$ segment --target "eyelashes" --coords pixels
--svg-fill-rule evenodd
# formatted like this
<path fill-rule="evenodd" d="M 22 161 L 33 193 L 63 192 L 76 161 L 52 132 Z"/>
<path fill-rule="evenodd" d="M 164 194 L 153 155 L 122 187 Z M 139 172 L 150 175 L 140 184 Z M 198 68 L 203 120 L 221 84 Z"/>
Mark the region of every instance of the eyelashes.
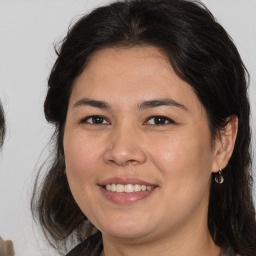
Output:
<path fill-rule="evenodd" d="M 80 122 L 82 124 L 86 124 L 84 123 L 95 125 L 107 125 L 111 124 L 109 120 L 106 117 L 98 115 L 93 115 L 82 119 Z"/>
<path fill-rule="evenodd" d="M 143 125 L 160 126 L 163 126 L 173 124 L 177 124 L 175 121 L 167 117 L 159 115 L 154 115 L 156 116 L 151 116 L 147 118 Z M 111 125 L 111 123 L 108 118 L 105 117 L 100 115 L 91 115 L 93 116 L 89 116 L 82 119 L 81 120 L 79 123 L 83 124 L 96 125 Z"/>
<path fill-rule="evenodd" d="M 176 122 L 171 119 L 164 116 L 153 116 L 149 117 L 146 121 L 145 124 L 160 126 L 161 125 L 176 124 Z"/>

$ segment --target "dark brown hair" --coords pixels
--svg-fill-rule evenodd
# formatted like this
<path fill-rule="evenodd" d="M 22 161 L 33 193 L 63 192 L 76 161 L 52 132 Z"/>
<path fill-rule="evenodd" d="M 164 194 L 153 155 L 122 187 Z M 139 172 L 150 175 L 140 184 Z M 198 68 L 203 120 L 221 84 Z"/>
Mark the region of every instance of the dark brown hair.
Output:
<path fill-rule="evenodd" d="M 5 125 L 5 121 L 4 112 L 0 101 L 0 149 L 3 146 L 5 134 L 6 127 Z"/>
<path fill-rule="evenodd" d="M 251 256 L 256 255 L 256 233 L 255 210 L 253 203 L 252 193 L 251 157 L 250 148 L 251 134 L 249 125 L 250 109 L 247 94 L 247 72 L 236 48 L 230 37 L 220 24 L 216 21 L 208 9 L 200 3 L 183 0 L 131 0 L 129 1 L 118 1 L 104 7 L 97 8 L 89 14 L 84 16 L 70 29 L 59 50 L 57 50 L 58 57 L 52 69 L 48 82 L 48 91 L 44 106 L 46 119 L 55 126 L 56 130 L 53 139 L 57 143 L 53 152 L 54 157 L 42 183 L 36 183 L 32 200 L 32 209 L 49 240 L 52 244 L 63 243 L 67 242 L 69 238 L 74 238 L 78 242 L 91 235 L 92 226 L 88 224 L 86 216 L 82 213 L 71 194 L 65 172 L 65 158 L 63 150 L 63 135 L 69 98 L 74 80 L 86 67 L 86 65 L 95 52 L 105 47 L 131 47 L 141 45 L 148 45 L 156 47 L 162 50 L 168 58 L 177 75 L 191 86 L 206 110 L 213 140 L 220 130 L 225 127 L 227 118 L 232 115 L 236 115 L 239 120 L 239 127 L 233 155 L 223 173 L 225 181 L 221 186 L 212 181 L 209 204 L 208 227 L 215 243 L 221 247 L 230 246 L 238 253 L 243 256 Z"/>

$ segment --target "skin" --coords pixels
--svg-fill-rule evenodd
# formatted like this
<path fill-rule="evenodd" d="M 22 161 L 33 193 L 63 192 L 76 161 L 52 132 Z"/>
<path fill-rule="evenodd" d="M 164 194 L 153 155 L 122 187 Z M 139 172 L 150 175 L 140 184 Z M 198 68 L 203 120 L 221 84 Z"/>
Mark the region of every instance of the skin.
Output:
<path fill-rule="evenodd" d="M 208 255 L 217 256 L 221 249 L 214 244 L 207 227 L 207 216 L 211 173 L 225 167 L 233 149 L 237 127 L 237 119 L 232 117 L 226 130 L 211 147 L 211 137 L 206 112 L 190 86 L 176 75 L 164 54 L 155 47 L 140 47 L 130 48 L 108 48 L 96 52 L 80 76 L 75 80 L 70 98 L 64 135 L 64 147 L 67 177 L 73 195 L 78 205 L 91 222 L 102 232 L 104 249 L 101 255 L 159 255 L 163 256 Z M 127 204 L 116 204 L 104 196 L 99 184 L 112 177 L 125 178 L 136 178 L 155 185 L 154 191 L 146 198 Z M 146 101 L 172 99 L 172 104 L 164 104 L 160 106 L 153 106 Z M 107 104 L 107 108 L 97 105 L 88 104 L 88 100 L 103 101 Z M 157 123 L 153 116 L 165 117 Z M 102 117 L 98 119 L 89 117 L 96 115 Z"/>

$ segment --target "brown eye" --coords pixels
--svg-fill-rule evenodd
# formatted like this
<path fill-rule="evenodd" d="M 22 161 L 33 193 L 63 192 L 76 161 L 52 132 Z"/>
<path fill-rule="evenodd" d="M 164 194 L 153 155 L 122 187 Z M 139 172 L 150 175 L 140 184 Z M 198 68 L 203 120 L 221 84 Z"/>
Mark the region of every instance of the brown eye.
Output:
<path fill-rule="evenodd" d="M 109 124 L 109 121 L 105 118 L 101 116 L 95 115 L 96 116 L 91 116 L 87 117 L 80 122 L 83 123 L 87 123 L 97 125 L 101 125 L 99 124 L 104 125 Z"/>
<path fill-rule="evenodd" d="M 101 116 L 96 116 L 91 118 L 93 124 L 101 124 L 105 121 L 104 120 Z"/>
<path fill-rule="evenodd" d="M 147 121 L 146 123 L 150 124 L 151 125 L 165 125 L 175 123 L 174 121 L 166 117 L 162 116 L 152 116 L 154 117 L 150 117 Z"/>

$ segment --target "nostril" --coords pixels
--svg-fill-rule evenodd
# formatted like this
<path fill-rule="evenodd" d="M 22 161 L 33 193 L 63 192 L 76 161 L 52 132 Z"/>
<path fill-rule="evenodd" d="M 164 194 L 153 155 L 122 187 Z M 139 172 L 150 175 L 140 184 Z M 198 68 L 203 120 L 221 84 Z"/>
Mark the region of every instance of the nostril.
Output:
<path fill-rule="evenodd" d="M 127 163 L 128 164 L 136 163 L 138 161 L 134 160 L 128 160 Z"/>
<path fill-rule="evenodd" d="M 111 144 L 106 150 L 103 154 L 104 162 L 108 164 L 115 164 L 121 166 L 123 166 L 133 164 L 139 164 L 145 162 L 146 158 L 146 154 L 145 153 L 140 146 L 141 145 L 137 142 L 132 141 L 125 139 L 127 140 L 115 140 L 115 143 Z"/>
<path fill-rule="evenodd" d="M 110 159 L 107 161 L 111 164 L 114 164 L 122 166 L 130 165 L 139 163 L 139 161 L 135 160 L 125 160 L 123 161 Z"/>

